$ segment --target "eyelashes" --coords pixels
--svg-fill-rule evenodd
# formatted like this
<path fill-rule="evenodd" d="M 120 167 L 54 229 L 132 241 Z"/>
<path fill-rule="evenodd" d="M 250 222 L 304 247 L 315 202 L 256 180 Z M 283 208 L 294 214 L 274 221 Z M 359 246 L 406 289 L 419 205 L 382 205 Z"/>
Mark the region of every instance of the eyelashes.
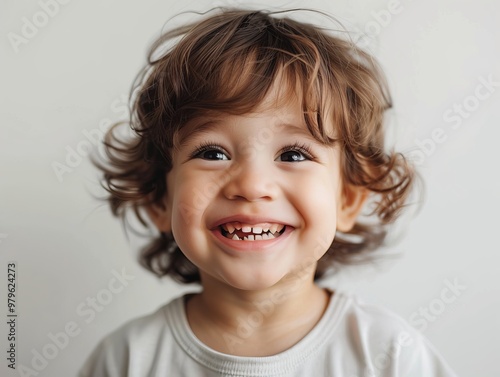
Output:
<path fill-rule="evenodd" d="M 279 159 L 284 162 L 295 162 L 307 160 L 316 160 L 309 144 L 302 142 L 296 142 L 292 144 L 286 145 L 278 151 L 276 159 Z M 220 145 L 216 142 L 212 141 L 205 141 L 196 147 L 189 155 L 189 159 L 194 159 L 199 158 L 207 160 L 230 160 L 229 153 Z"/>
<path fill-rule="evenodd" d="M 288 145 L 284 147 L 279 151 L 279 155 L 282 155 L 288 152 L 297 152 L 302 154 L 306 159 L 311 160 L 315 160 L 315 158 L 311 150 L 311 148 L 309 144 L 296 142 L 294 144 Z"/>
<path fill-rule="evenodd" d="M 206 152 L 215 152 L 218 154 L 222 154 L 228 156 L 228 154 L 224 148 L 219 145 L 216 142 L 206 141 L 196 147 L 194 151 L 190 153 L 189 158 L 191 159 L 195 158 L 199 158 Z"/>

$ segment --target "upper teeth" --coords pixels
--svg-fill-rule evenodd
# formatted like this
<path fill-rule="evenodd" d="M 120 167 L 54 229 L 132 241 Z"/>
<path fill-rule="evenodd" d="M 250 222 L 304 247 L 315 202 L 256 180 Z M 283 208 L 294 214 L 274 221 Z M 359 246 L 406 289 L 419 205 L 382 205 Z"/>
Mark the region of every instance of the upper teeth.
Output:
<path fill-rule="evenodd" d="M 249 224 L 245 224 L 237 222 L 233 222 L 229 223 L 222 224 L 222 228 L 230 234 L 234 234 L 235 230 L 240 230 L 245 233 L 256 235 L 260 235 L 267 232 L 274 233 L 279 232 L 284 229 L 284 224 L 276 224 L 266 223 L 253 225 Z"/>
<path fill-rule="evenodd" d="M 269 240 L 280 236 L 279 232 L 281 232 L 286 226 L 282 224 L 277 224 L 265 223 L 252 225 L 250 224 L 243 224 L 239 222 L 235 221 L 236 222 L 226 223 L 221 225 L 221 228 L 227 232 L 226 237 L 235 240 L 252 241 Z"/>

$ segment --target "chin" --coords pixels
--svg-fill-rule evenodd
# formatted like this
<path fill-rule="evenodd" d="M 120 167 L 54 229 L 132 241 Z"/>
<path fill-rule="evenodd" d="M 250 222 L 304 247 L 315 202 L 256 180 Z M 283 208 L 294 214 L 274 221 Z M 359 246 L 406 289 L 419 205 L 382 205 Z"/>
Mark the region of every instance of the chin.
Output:
<path fill-rule="evenodd" d="M 256 274 L 252 271 L 247 273 L 239 271 L 241 272 L 234 274 L 225 275 L 223 282 L 228 285 L 232 287 L 240 290 L 249 291 L 260 291 L 265 290 L 271 288 L 280 282 L 283 276 Z"/>

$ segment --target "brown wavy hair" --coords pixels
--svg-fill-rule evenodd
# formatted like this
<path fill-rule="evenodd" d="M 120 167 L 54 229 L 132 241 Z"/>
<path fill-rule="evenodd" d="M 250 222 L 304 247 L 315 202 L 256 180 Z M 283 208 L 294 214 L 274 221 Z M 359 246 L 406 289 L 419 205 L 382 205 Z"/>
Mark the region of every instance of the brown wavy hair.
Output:
<path fill-rule="evenodd" d="M 279 75 L 283 74 L 299 89 L 305 121 L 311 134 L 324 144 L 340 143 L 342 150 L 341 157 L 342 178 L 345 183 L 366 188 L 370 193 L 373 210 L 369 215 L 377 220 L 369 224 L 358 221 L 349 232 L 338 232 L 331 246 L 318 263 L 314 279 L 320 279 L 337 262 L 348 263 L 366 259 L 360 257 L 382 245 L 387 233 L 387 225 L 395 220 L 407 202 L 417 174 L 402 154 L 385 150 L 383 122 L 385 113 L 392 105 L 385 78 L 373 57 L 339 34 L 292 19 L 282 12 L 273 12 L 218 8 L 204 14 L 200 20 L 165 33 L 151 45 L 147 63 L 134 82 L 130 98 L 131 113 L 129 122 L 116 123 L 107 133 L 104 140 L 105 156 L 93 163 L 104 172 L 102 184 L 109 194 L 107 199 L 114 215 L 124 219 L 131 208 L 143 226 L 149 227 L 144 215 L 144 208 L 153 205 L 161 206 L 166 193 L 166 176 L 172 166 L 172 152 L 179 132 L 186 123 L 209 112 L 245 114 L 260 104 Z M 140 263 L 158 276 L 169 275 L 180 283 L 200 282 L 199 270 L 182 253 L 171 234 L 161 233 L 141 251 Z M 116 132 L 123 124 L 134 131 L 130 137 L 118 136 Z M 336 126 L 336 139 L 330 136 L 324 126 L 328 121 Z M 327 112 L 332 118 L 325 120 Z"/>

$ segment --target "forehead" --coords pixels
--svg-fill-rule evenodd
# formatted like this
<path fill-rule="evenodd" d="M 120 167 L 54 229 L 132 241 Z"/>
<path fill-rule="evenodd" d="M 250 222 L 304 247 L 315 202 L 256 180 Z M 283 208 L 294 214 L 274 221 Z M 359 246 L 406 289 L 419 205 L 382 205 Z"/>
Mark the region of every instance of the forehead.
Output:
<path fill-rule="evenodd" d="M 235 111 L 234 109 L 220 110 L 209 109 L 198 111 L 198 113 L 180 127 L 175 138 L 178 146 L 182 145 L 195 136 L 203 135 L 216 129 L 223 125 L 235 122 L 245 124 L 240 119 L 261 119 L 273 133 L 285 132 L 290 133 L 299 133 L 312 139 L 324 143 L 324 139 L 319 136 L 318 124 L 320 121 L 330 139 L 334 137 L 334 127 L 331 123 L 329 114 L 322 114 L 319 106 L 312 111 L 307 109 L 312 105 L 304 102 L 302 83 L 298 80 L 291 80 L 288 75 L 280 73 L 272 83 L 264 97 L 258 103 L 248 104 L 245 111 Z M 318 120 L 321 116 L 325 120 Z"/>
<path fill-rule="evenodd" d="M 286 101 L 279 94 L 280 90 L 273 88 L 266 96 L 263 101 L 248 112 L 240 114 L 233 114 L 228 112 L 218 111 L 219 112 L 212 111 L 203 113 L 187 122 L 178 132 L 177 141 L 177 145 L 181 146 L 193 138 L 198 138 L 213 132 L 223 132 L 229 129 L 226 127 L 251 127 L 252 125 L 259 124 L 263 126 L 257 132 L 267 134 L 278 135 L 282 133 L 302 135 L 315 140 L 307 126 L 302 108 L 300 103 L 295 96 L 289 96 Z"/>
<path fill-rule="evenodd" d="M 271 140 L 271 138 L 289 137 L 299 137 L 308 139 L 312 142 L 318 142 L 309 131 L 303 122 L 295 122 L 291 117 L 287 118 L 291 121 L 286 121 L 284 118 L 280 119 L 277 117 L 273 119 L 257 114 L 252 113 L 239 116 L 230 115 L 226 118 L 222 117 L 217 119 L 208 119 L 200 120 L 186 127 L 181 138 L 179 140 L 178 147 L 182 147 L 192 142 L 196 142 L 203 140 L 207 137 L 211 138 L 217 135 L 228 135 L 241 130 L 241 127 L 254 128 L 254 133 L 246 131 L 245 135 L 250 136 L 257 140 Z"/>

